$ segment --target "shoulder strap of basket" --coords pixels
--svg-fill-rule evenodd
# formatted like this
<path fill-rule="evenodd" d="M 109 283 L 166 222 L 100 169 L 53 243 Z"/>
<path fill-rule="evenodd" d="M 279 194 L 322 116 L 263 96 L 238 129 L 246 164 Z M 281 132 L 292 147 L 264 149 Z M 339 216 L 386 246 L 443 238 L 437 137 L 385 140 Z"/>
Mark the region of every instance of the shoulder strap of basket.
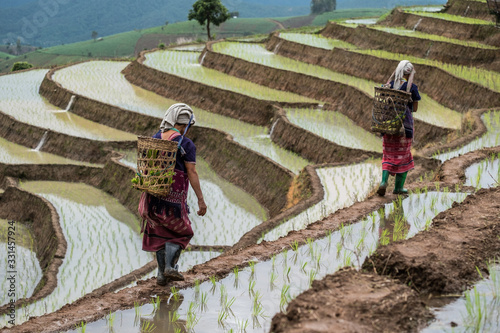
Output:
<path fill-rule="evenodd" d="M 184 131 L 178 143 L 178 149 L 181 151 L 181 155 L 185 155 L 186 154 L 184 150 L 181 146 L 182 140 L 183 142 L 184 137 L 188 130 L 191 125 L 191 123 L 194 117 L 194 114 L 192 114 L 189 121 L 188 125 Z"/>

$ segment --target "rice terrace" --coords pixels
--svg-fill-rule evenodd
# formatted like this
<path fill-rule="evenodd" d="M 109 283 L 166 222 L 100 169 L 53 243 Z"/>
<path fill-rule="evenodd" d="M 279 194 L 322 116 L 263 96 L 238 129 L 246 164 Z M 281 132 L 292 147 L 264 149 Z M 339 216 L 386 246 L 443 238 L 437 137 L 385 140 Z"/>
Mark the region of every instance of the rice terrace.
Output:
<path fill-rule="evenodd" d="M 319 15 L 267 18 L 233 18 L 212 29 L 212 40 L 197 22 L 185 21 L 108 36 L 88 41 L 29 50 L 21 55 L 8 54 L 0 45 L 0 241 L 5 251 L 0 251 L 0 332 L 189 332 L 500 332 L 500 42 L 500 0 L 444 0 L 439 4 L 371 9 L 339 9 Z M 156 273 L 160 264 L 153 252 L 143 251 L 142 218 L 137 209 L 142 195 L 130 183 L 138 174 L 138 137 L 151 137 L 158 132 L 166 111 L 178 103 L 189 104 L 197 118 L 187 136 L 196 146 L 196 167 L 207 208 L 206 214 L 198 215 L 199 194 L 192 189 L 186 194 L 194 236 L 180 256 L 178 270 L 185 279 L 161 285 Z M 415 100 L 411 149 L 414 167 L 402 183 L 398 172 L 384 184 L 388 139 L 372 130 L 375 88 L 384 85 L 404 59 L 414 65 L 407 84 L 416 83 L 421 100 Z M 10 72 L 13 62 L 30 62 L 35 67 Z"/>

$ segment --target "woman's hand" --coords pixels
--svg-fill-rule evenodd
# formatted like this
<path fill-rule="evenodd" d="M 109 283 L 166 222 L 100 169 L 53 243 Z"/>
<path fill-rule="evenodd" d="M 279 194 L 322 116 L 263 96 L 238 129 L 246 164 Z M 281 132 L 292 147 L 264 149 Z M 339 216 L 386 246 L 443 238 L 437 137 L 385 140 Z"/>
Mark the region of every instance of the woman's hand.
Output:
<path fill-rule="evenodd" d="M 207 210 L 207 206 L 203 198 L 199 199 L 198 200 L 198 205 L 199 209 L 197 213 L 199 216 L 203 216 L 205 215 Z"/>

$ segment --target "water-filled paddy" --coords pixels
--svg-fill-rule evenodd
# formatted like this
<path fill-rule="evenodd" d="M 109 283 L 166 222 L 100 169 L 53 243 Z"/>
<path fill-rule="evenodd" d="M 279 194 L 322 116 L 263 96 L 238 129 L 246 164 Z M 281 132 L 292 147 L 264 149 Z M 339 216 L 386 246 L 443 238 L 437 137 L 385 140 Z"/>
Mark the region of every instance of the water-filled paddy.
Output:
<path fill-rule="evenodd" d="M 307 130 L 323 137 L 337 144 L 352 148 L 378 152 L 382 152 L 382 143 L 381 138 L 364 130 L 355 124 L 352 120 L 340 113 L 331 111 L 324 111 L 316 109 L 287 109 L 287 116 L 290 122 Z"/>
<path fill-rule="evenodd" d="M 415 232 L 405 232 L 399 239 L 411 237 L 418 231 L 425 229 L 426 225 L 425 221 L 431 219 L 441 211 L 451 207 L 453 201 L 463 201 L 465 194 L 435 193 L 415 194 L 406 199 L 400 204 L 388 204 L 384 209 L 374 213 L 359 222 L 331 233 L 326 238 L 315 241 L 310 240 L 306 245 L 300 246 L 290 243 L 290 248 L 267 261 L 254 263 L 250 267 L 235 270 L 232 274 L 221 280 L 208 281 L 189 289 L 179 291 L 177 295 L 162 303 L 156 312 L 151 305 L 145 305 L 139 310 L 131 309 L 113 314 L 120 320 L 113 322 L 113 327 L 121 332 L 136 332 L 142 323 L 151 322 L 162 332 L 175 332 L 175 329 L 214 332 L 240 331 L 253 332 L 268 332 L 271 320 L 276 313 L 285 309 L 290 300 L 309 288 L 312 281 L 333 273 L 342 267 L 353 265 L 359 267 L 366 257 L 380 245 L 397 239 L 392 235 L 399 231 L 399 224 L 403 225 L 402 230 L 415 230 Z M 111 327 L 109 321 L 103 320 L 87 325 L 87 329 L 98 332 L 103 332 Z"/>
<path fill-rule="evenodd" d="M 500 111 L 491 111 L 482 115 L 481 119 L 482 119 L 485 124 L 487 131 L 483 136 L 474 140 L 468 144 L 458 149 L 446 152 L 439 152 L 432 157 L 437 158 L 443 162 L 450 159 L 467 153 L 472 151 L 477 150 L 484 148 L 496 146 L 500 144 Z"/>
<path fill-rule="evenodd" d="M 69 159 L 56 155 L 35 150 L 13 143 L 2 138 L 0 138 L 0 163 L 11 164 L 66 164 L 89 165 L 91 164 Z"/>
<path fill-rule="evenodd" d="M 9 221 L 0 219 L 0 247 L 3 249 L 0 252 L 0 262 L 2 269 L 0 272 L 0 287 L 3 292 L 0 295 L 0 306 L 6 304 L 11 300 L 7 292 L 10 288 L 9 271 L 16 271 L 15 289 L 16 295 L 16 299 L 31 297 L 35 289 L 42 277 L 42 272 L 35 252 L 34 241 L 32 237 L 30 228 L 22 223 L 14 221 Z M 14 257 L 8 257 L 10 251 L 14 251 L 15 256 L 13 269 L 8 269 L 13 262 L 7 262 Z M 13 232 L 12 233 L 9 240 L 9 231 Z M 9 248 L 13 243 L 13 248 Z"/>
<path fill-rule="evenodd" d="M 373 81 L 362 79 L 352 76 L 332 71 L 326 68 L 319 66 L 305 63 L 285 57 L 277 55 L 272 52 L 267 51 L 263 44 L 232 43 L 227 42 L 213 44 L 214 51 L 229 55 L 267 66 L 317 77 L 323 79 L 337 82 L 354 87 L 362 91 L 371 96 L 373 95 L 375 86 L 379 86 L 382 84 Z M 419 103 L 419 107 L 418 112 L 414 113 L 414 117 L 421 120 L 441 127 L 457 129 L 461 127 L 462 115 L 457 112 L 443 106 L 427 96 L 426 94 L 421 93 L 422 100 Z M 418 85 L 418 78 L 415 83 Z"/>
<path fill-rule="evenodd" d="M 380 161 L 371 161 L 371 162 L 341 167 L 324 168 L 316 169 L 325 192 L 324 200 L 288 220 L 283 222 L 280 226 L 268 232 L 263 239 L 267 241 L 272 241 L 286 235 L 293 230 L 302 230 L 308 225 L 321 219 L 333 213 L 338 210 L 351 205 L 356 202 L 365 200 L 374 189 L 378 183 L 381 176 L 381 165 Z"/>
<path fill-rule="evenodd" d="M 462 297 L 442 308 L 434 308 L 432 309 L 436 318 L 428 327 L 420 332 L 425 333 L 450 332 L 458 333 L 467 332 L 498 332 L 500 329 L 499 325 L 500 307 L 500 266 L 496 263 L 492 263 L 488 265 L 489 277 L 479 282 L 471 289 L 466 291 Z"/>
<path fill-rule="evenodd" d="M 484 160 L 469 167 L 465 170 L 466 180 L 464 185 L 468 186 L 472 186 L 478 189 L 482 188 L 486 188 L 495 187 L 500 185 L 500 155 L 498 156 L 493 155 L 490 159 Z"/>
<path fill-rule="evenodd" d="M 410 13 L 420 16 L 434 18 L 449 21 L 477 25 L 483 25 L 492 26 L 496 24 L 491 21 L 487 21 L 479 19 L 464 16 L 454 15 L 444 13 L 440 13 L 425 11 L 418 12 L 410 11 Z"/>
<path fill-rule="evenodd" d="M 404 60 L 408 60 L 415 64 L 424 64 L 440 68 L 460 78 L 471 81 L 477 84 L 491 89 L 500 93 L 500 73 L 495 72 L 473 67 L 448 64 L 433 60 L 419 58 L 404 54 L 393 53 L 382 50 L 375 50 L 359 49 L 355 46 L 345 42 L 327 38 L 320 35 L 312 34 L 301 34 L 281 33 L 280 37 L 290 41 L 319 48 L 330 50 L 336 47 L 348 49 L 355 52 L 375 56 L 386 59 L 390 59 L 399 61 Z"/>
<path fill-rule="evenodd" d="M 54 131 L 70 135 L 97 140 L 111 140 L 115 141 L 126 140 L 135 140 L 134 136 L 128 133 L 116 130 L 111 128 L 88 120 L 57 108 L 49 103 L 42 97 L 38 93 L 40 86 L 48 70 L 34 70 L 22 73 L 0 76 L 0 111 L 7 114 L 24 123 L 36 126 L 50 129 Z"/>
<path fill-rule="evenodd" d="M 102 102 L 118 106 L 125 109 L 156 117 L 163 118 L 166 110 L 177 101 L 165 98 L 143 89 L 137 87 L 128 82 L 121 72 L 128 64 L 127 62 L 94 61 L 68 67 L 55 73 L 54 79 L 66 87 L 80 94 Z M 308 164 L 308 161 L 295 154 L 280 147 L 270 140 L 267 128 L 250 124 L 234 119 L 193 107 L 196 117 L 198 126 L 214 128 L 227 132 L 239 143 L 270 158 L 280 164 L 296 173 Z M 161 120 L 157 121 L 159 127 Z"/>
<path fill-rule="evenodd" d="M 165 50 L 146 54 L 145 65 L 156 69 L 165 72 L 202 83 L 211 86 L 231 91 L 263 100 L 282 102 L 299 102 L 316 103 L 316 101 L 309 98 L 298 95 L 269 88 L 219 72 L 215 70 L 202 67 L 198 61 L 200 53 L 196 52 L 178 52 Z"/>
<path fill-rule="evenodd" d="M 77 184 L 50 182 L 28 182 L 21 185 L 24 189 L 37 194 L 48 200 L 55 208 L 60 218 L 60 223 L 68 245 L 66 254 L 58 274 L 58 284 L 53 293 L 41 300 L 22 309 L 17 309 L 16 319 L 18 324 L 26 321 L 29 316 L 37 316 L 57 310 L 67 303 L 73 302 L 84 295 L 134 270 L 143 266 L 152 260 L 152 254 L 142 251 L 142 240 L 139 234 L 139 224 L 135 216 L 124 207 L 120 205 L 116 199 L 92 187 L 82 184 Z M 0 327 L 5 325 L 6 317 L 1 317 L 0 322 Z"/>

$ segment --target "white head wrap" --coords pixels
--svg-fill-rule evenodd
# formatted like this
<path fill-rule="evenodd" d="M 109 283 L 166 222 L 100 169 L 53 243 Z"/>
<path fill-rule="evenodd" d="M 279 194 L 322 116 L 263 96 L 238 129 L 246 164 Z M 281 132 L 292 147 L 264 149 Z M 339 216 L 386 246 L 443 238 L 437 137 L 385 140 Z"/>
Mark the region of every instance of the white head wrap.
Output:
<path fill-rule="evenodd" d="M 389 80 L 389 82 L 391 81 L 394 76 L 394 89 L 398 90 L 402 85 L 403 83 L 403 79 L 404 75 L 410 74 L 410 77 L 409 77 L 407 90 L 409 91 L 411 88 L 411 83 L 413 82 L 413 78 L 416 72 L 415 73 L 414 67 L 411 63 L 411 62 L 407 60 L 402 60 L 398 65 L 395 71 Z"/>
<path fill-rule="evenodd" d="M 194 125 L 196 121 L 193 110 L 186 104 L 178 103 L 171 106 L 166 112 L 163 120 L 160 126 L 161 132 L 164 132 L 175 126 L 175 124 L 188 124 L 192 115 L 193 118 L 190 125 Z"/>

